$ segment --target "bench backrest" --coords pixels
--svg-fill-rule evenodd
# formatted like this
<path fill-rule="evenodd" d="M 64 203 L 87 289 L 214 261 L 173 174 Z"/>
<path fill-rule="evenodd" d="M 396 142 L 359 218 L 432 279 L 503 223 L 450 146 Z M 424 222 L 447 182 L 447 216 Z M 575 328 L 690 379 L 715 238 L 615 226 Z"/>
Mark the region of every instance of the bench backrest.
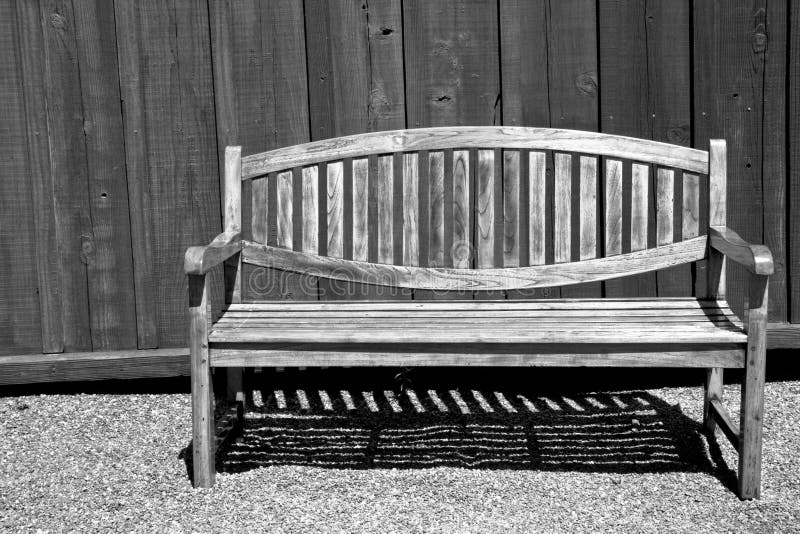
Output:
<path fill-rule="evenodd" d="M 705 258 L 707 226 L 725 224 L 725 141 L 711 140 L 710 152 L 651 141 L 597 133 L 552 129 L 509 127 L 451 127 L 378 132 L 326 140 L 241 157 L 239 147 L 229 147 L 226 156 L 226 231 L 241 229 L 241 180 L 250 181 L 249 214 L 245 216 L 243 262 L 342 280 L 425 289 L 495 290 L 555 286 L 607 279 L 694 261 Z"/>

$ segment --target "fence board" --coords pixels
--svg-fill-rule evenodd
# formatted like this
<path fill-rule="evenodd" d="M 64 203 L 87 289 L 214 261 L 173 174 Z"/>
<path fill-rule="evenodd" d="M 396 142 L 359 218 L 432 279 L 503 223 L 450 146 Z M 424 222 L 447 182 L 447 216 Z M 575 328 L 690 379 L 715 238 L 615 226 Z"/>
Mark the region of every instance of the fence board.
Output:
<path fill-rule="evenodd" d="M 39 306 L 42 339 L 41 350 L 46 353 L 56 353 L 64 351 L 64 339 L 61 309 L 61 280 L 58 255 L 53 253 L 57 248 L 55 206 L 52 200 L 53 184 L 49 153 L 50 148 L 45 83 L 44 45 L 41 22 L 40 5 L 36 2 L 16 2 L 16 22 L 19 48 L 28 150 L 28 173 L 32 189 L 31 200 L 35 240 L 35 261 L 38 284 Z M 14 18 L 10 12 L 2 20 L 12 23 Z M 9 30 L 2 33 L 10 38 L 13 33 Z M 10 202 L 2 195 L 2 203 Z M 13 125 L 15 121 L 9 121 L 5 124 Z M 10 45 L 7 50 L 13 49 Z"/>
<path fill-rule="evenodd" d="M 87 268 L 92 344 L 94 350 L 137 348 L 136 324 L 128 319 L 129 310 L 135 309 L 133 269 L 128 194 L 126 182 L 125 151 L 122 124 L 113 4 L 102 0 L 75 3 L 76 46 L 82 99 L 91 227 L 91 251 L 85 254 Z"/>
<path fill-rule="evenodd" d="M 788 49 L 789 67 L 787 92 L 789 97 L 787 115 L 789 122 L 787 146 L 788 146 L 788 171 L 795 173 L 794 177 L 787 173 L 789 182 L 788 191 L 789 212 L 788 229 L 789 240 L 788 245 L 789 273 L 789 294 L 787 298 L 789 306 L 789 318 L 792 323 L 800 323 L 800 182 L 797 178 L 797 173 L 800 168 L 800 124 L 800 17 L 797 11 L 792 11 L 790 19 L 790 33 Z"/>
<path fill-rule="evenodd" d="M 4 252 L 0 265 L 3 273 L 0 277 L 0 354 L 12 354 L 16 352 L 40 352 L 42 347 L 39 304 L 36 294 L 37 279 L 35 271 L 31 268 L 35 263 L 35 236 L 32 213 L 28 208 L 31 197 L 31 189 L 25 131 L 25 118 L 21 65 L 13 5 L 0 5 L 0 44 L 4 51 L 0 63 L 4 74 L 0 83 L 0 172 L 4 178 L 0 182 L 0 198 L 4 199 L 0 213 L 0 246 Z"/>

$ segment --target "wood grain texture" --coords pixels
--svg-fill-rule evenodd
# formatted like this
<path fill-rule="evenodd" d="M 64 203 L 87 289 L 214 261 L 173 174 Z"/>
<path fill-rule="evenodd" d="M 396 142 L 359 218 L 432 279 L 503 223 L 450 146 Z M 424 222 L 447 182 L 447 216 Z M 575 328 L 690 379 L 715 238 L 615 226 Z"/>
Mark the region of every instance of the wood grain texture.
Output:
<path fill-rule="evenodd" d="M 589 259 L 597 257 L 597 230 L 598 226 L 597 207 L 597 158 L 593 157 L 581 156 L 580 161 L 580 213 L 579 217 L 580 223 L 579 229 L 580 233 L 579 256 L 581 260 Z"/>
<path fill-rule="evenodd" d="M 327 187 L 326 191 L 327 201 L 327 254 L 332 257 L 339 258 L 344 257 L 343 238 L 343 204 L 344 200 L 343 195 L 343 164 L 339 162 L 327 164 Z"/>
<path fill-rule="evenodd" d="M 419 266 L 419 200 L 418 196 L 419 180 L 419 159 L 417 153 L 403 155 L 403 180 L 402 201 L 403 223 L 402 230 L 403 248 L 403 265 Z"/>
<path fill-rule="evenodd" d="M 554 260 L 557 264 L 571 261 L 571 233 L 572 169 L 572 159 L 570 154 L 555 154 L 555 203 L 553 212 L 554 222 Z"/>
<path fill-rule="evenodd" d="M 353 190 L 352 194 L 353 230 L 353 243 L 352 258 L 355 260 L 368 261 L 368 256 L 369 244 L 368 209 L 369 183 L 368 162 L 367 158 L 364 158 L 353 161 Z"/>
<path fill-rule="evenodd" d="M 790 60 L 788 64 L 788 85 L 787 90 L 789 103 L 787 116 L 789 140 L 788 145 L 788 161 L 789 169 L 800 169 L 800 143 L 795 142 L 800 138 L 800 61 L 795 60 L 800 57 L 800 17 L 791 15 L 788 52 Z M 789 312 L 789 320 L 793 323 L 800 323 L 800 269 L 796 267 L 800 264 L 800 183 L 796 180 L 790 180 L 788 192 L 788 214 L 787 233 L 789 237 L 788 245 L 789 275 L 789 292 L 788 296 Z"/>
<path fill-rule="evenodd" d="M 241 233 L 237 232 L 224 232 L 215 237 L 209 245 L 189 247 L 184 256 L 184 272 L 187 274 L 202 275 L 240 251 L 242 247 Z"/>
<path fill-rule="evenodd" d="M 143 24 L 140 20 L 138 7 L 128 2 L 115 1 L 114 5 L 116 40 L 118 57 L 119 87 L 122 103 L 127 179 L 136 310 L 138 348 L 153 348 L 159 346 L 158 325 L 157 284 L 154 278 L 153 245 L 153 226 L 145 215 L 151 205 L 148 195 L 148 177 L 150 172 L 150 152 L 147 145 L 148 135 L 146 107 L 151 100 L 146 99 L 147 90 L 150 86 L 150 76 L 142 76 L 143 52 L 139 44 Z"/>
<path fill-rule="evenodd" d="M 449 256 L 450 251 L 446 249 L 446 243 L 445 234 L 447 225 L 445 221 L 446 212 L 445 205 L 445 153 L 441 151 L 429 152 L 429 167 L 428 171 L 429 191 L 429 222 L 428 245 L 428 267 L 445 267 L 445 255 Z M 447 213 L 447 217 L 451 217 L 451 213 Z M 452 233 L 452 218 L 450 228 Z"/>
<path fill-rule="evenodd" d="M 767 1 L 759 1 L 749 5 L 740 3 L 730 4 L 719 1 L 694 3 L 694 60 L 695 72 L 710 72 L 711 76 L 694 76 L 695 135 L 698 147 L 705 148 L 707 139 L 728 139 L 727 194 L 727 221 L 714 220 L 713 225 L 727 225 L 751 242 L 762 242 L 764 221 L 762 172 L 764 71 L 765 59 L 771 43 L 766 28 Z M 729 280 L 727 295 L 734 309 L 740 312 L 744 309 L 747 272 L 734 265 L 727 265 L 725 277 Z M 712 178 L 712 195 L 715 188 Z"/>
<path fill-rule="evenodd" d="M 659 168 L 657 174 L 656 209 L 656 244 L 659 246 L 673 242 L 674 190 L 674 171 L 667 169 Z"/>
<path fill-rule="evenodd" d="M 649 170 L 649 165 L 633 164 L 632 169 L 631 204 L 631 251 L 647 249 L 648 223 L 648 198 L 649 182 L 648 178 Z"/>
<path fill-rule="evenodd" d="M 766 6 L 765 32 L 756 32 L 758 39 L 762 33 L 767 35 L 768 41 L 764 64 L 762 140 L 762 165 L 761 174 L 763 194 L 762 200 L 764 221 L 762 242 L 771 250 L 775 263 L 775 272 L 769 279 L 769 320 L 776 322 L 786 321 L 788 316 L 787 275 L 787 219 L 786 200 L 790 182 L 787 170 L 789 143 L 787 120 L 791 120 L 791 113 L 787 108 L 787 67 L 791 68 L 787 62 L 789 2 L 768 2 Z M 792 6 L 792 19 L 798 19 L 796 8 Z"/>
<path fill-rule="evenodd" d="M 0 183 L 0 198 L 4 199 L 0 214 L 0 246 L 3 250 L 3 273 L 0 282 L 0 354 L 42 351 L 43 343 L 40 319 L 40 303 L 36 294 L 38 282 L 35 269 L 41 262 L 36 260 L 36 236 L 31 203 L 33 188 L 29 177 L 31 169 L 28 163 L 28 140 L 26 136 L 26 116 L 25 103 L 27 90 L 24 85 L 21 57 L 25 52 L 20 48 L 14 5 L 0 5 L 0 43 L 4 51 L 0 64 L 4 74 L 0 84 L 0 171 L 4 179 Z M 48 344 L 60 349 L 60 340 L 50 340 Z M 46 312 L 61 311 L 43 308 L 41 312 Z M 35 208 L 39 207 L 42 202 L 35 202 Z M 49 253 L 55 255 L 55 251 L 50 249 Z"/>
<path fill-rule="evenodd" d="M 546 244 L 546 223 L 547 219 L 546 202 L 546 153 L 532 151 L 529 155 L 529 178 L 530 182 L 529 189 L 529 237 L 530 241 L 529 248 L 529 265 L 537 265 L 544 264 L 546 260 L 545 252 Z"/>
<path fill-rule="evenodd" d="M 682 238 L 684 239 L 696 237 L 699 233 L 700 205 L 700 181 L 698 176 L 686 173 L 683 173 L 682 211 L 681 221 L 682 227 Z"/>
<path fill-rule="evenodd" d="M 428 268 L 403 265 L 391 265 L 343 260 L 331 255 L 323 256 L 307 254 L 246 242 L 243 251 L 245 261 L 258 265 L 345 281 L 422 289 L 445 290 L 502 290 L 557 286 L 609 279 L 627 274 L 634 274 L 697 260 L 705 256 L 706 237 L 703 236 L 662 247 L 605 258 L 575 262 L 516 268 L 494 268 L 472 269 Z"/>
<path fill-rule="evenodd" d="M 192 371 L 191 376 L 193 435 L 192 443 L 193 461 L 193 478 L 192 482 L 195 487 L 212 487 L 215 479 L 214 401 L 214 396 L 208 345 L 208 280 L 206 276 L 189 275 L 188 279 L 189 303 L 189 345 Z"/>
<path fill-rule="evenodd" d="M 738 492 L 741 499 L 760 498 L 760 492 L 762 441 L 762 430 L 764 407 L 764 392 L 768 307 L 768 277 L 751 273 L 748 278 L 748 302 L 747 325 L 748 339 L 745 366 L 745 376 L 741 387 L 740 438 L 738 477 Z"/>
<path fill-rule="evenodd" d="M 723 383 L 724 369 L 717 367 L 707 368 L 706 379 L 704 385 L 703 425 L 705 429 L 710 432 L 714 431 L 716 427 L 716 420 L 713 413 L 712 401 L 721 401 L 723 398 Z"/>
<path fill-rule="evenodd" d="M 88 173 L 84 135 L 82 100 L 77 53 L 75 21 L 71 3 L 52 0 L 41 0 L 40 5 L 42 27 L 44 39 L 45 89 L 48 111 L 48 130 L 50 138 L 50 162 L 53 175 L 53 191 L 49 193 L 55 206 L 57 247 L 61 277 L 61 313 L 63 320 L 64 350 L 80 351 L 92 349 L 91 321 L 87 275 L 87 265 L 95 249 L 89 202 Z M 173 272 L 180 261 L 175 258 Z"/>
<path fill-rule="evenodd" d="M 520 258 L 523 254 L 521 250 L 520 227 L 520 151 L 503 151 L 503 181 L 502 185 L 503 197 L 503 251 L 502 266 L 507 267 L 520 267 Z"/>
<path fill-rule="evenodd" d="M 61 293 L 58 255 L 51 252 L 57 248 L 55 206 L 51 198 L 53 179 L 49 155 L 49 136 L 45 84 L 44 45 L 42 32 L 40 8 L 38 2 L 16 2 L 16 27 L 19 46 L 17 51 L 11 43 L 5 47 L 9 52 L 6 61 L 12 61 L 15 54 L 19 54 L 19 75 L 13 67 L 8 70 L 11 74 L 4 80 L 9 84 L 20 81 L 24 102 L 17 101 L 17 107 L 11 109 L 24 109 L 24 130 L 27 135 L 29 180 L 31 184 L 31 206 L 35 239 L 38 246 L 34 247 L 37 279 L 41 328 L 41 350 L 45 353 L 56 353 L 64 350 L 63 320 L 61 314 Z M 14 22 L 14 13 L 6 12 L 3 18 L 8 23 Z M 3 94 L 13 99 L 16 91 L 9 87 Z M 10 27 L 2 34 L 13 39 L 13 32 Z M 13 118 L 4 123 L 12 126 L 17 124 Z M 4 147 L 14 147 L 13 142 L 4 141 Z M 22 130 L 14 129 L 18 135 Z M 25 284 L 14 284 L 21 288 Z"/>
<path fill-rule="evenodd" d="M 277 245 L 284 248 L 293 249 L 294 245 L 293 220 L 293 177 L 291 172 L 278 173 L 276 178 L 277 208 Z M 336 254 L 335 248 L 331 253 Z"/>
<path fill-rule="evenodd" d="M 394 263 L 393 230 L 393 161 L 391 156 L 383 156 L 378 158 L 378 173 L 377 177 L 378 183 L 377 229 L 378 251 L 378 263 L 386 264 L 390 264 Z"/>
<path fill-rule="evenodd" d="M 468 151 L 453 151 L 453 244 L 451 252 L 453 265 L 454 268 L 467 269 L 472 265 L 472 222 L 474 218 L 471 201 L 471 178 L 469 156 Z"/>
<path fill-rule="evenodd" d="M 709 235 L 711 246 L 722 253 L 728 258 L 740 265 L 753 274 L 764 275 L 772 275 L 774 271 L 774 264 L 771 252 L 763 245 L 757 245 L 748 243 L 735 232 L 726 227 L 710 226 Z"/>
<path fill-rule="evenodd" d="M 678 168 L 693 172 L 706 173 L 708 169 L 708 157 L 706 152 L 647 140 L 600 134 L 593 132 L 559 129 L 479 126 L 452 126 L 388 131 L 346 136 L 330 140 L 319 141 L 246 156 L 243 160 L 243 180 L 291 167 L 307 165 L 344 157 L 362 157 L 375 154 L 424 150 L 442 150 L 452 148 L 483 148 L 488 147 L 515 149 L 551 150 L 569 152 L 573 151 L 641 161 L 650 161 L 656 164 Z"/>
<path fill-rule="evenodd" d="M 284 348 L 266 349 L 236 349 L 223 347 L 211 349 L 212 366 L 246 365 L 251 366 L 333 366 L 337 365 L 381 367 L 428 366 L 492 366 L 515 367 L 529 366 L 584 367 L 705 367 L 711 365 L 722 365 L 726 367 L 741 367 L 741 350 L 731 346 L 720 345 L 705 347 L 698 345 L 688 347 L 680 346 L 673 350 L 654 350 L 652 345 L 597 346 L 585 349 L 580 346 L 527 345 L 524 351 L 517 345 L 496 345 L 480 344 L 452 349 L 414 344 L 400 345 L 402 350 L 387 351 L 378 345 L 334 345 L 318 351 L 313 345 L 298 343 Z"/>
<path fill-rule="evenodd" d="M 494 208 L 495 200 L 495 167 L 494 150 L 478 150 L 478 157 L 477 182 L 476 189 L 476 209 L 477 232 L 476 239 L 476 268 L 481 269 L 495 267 L 495 212 Z"/>
<path fill-rule="evenodd" d="M 605 234 L 605 255 L 609 256 L 622 253 L 622 224 L 623 214 L 622 191 L 622 176 L 623 164 L 620 160 L 605 159 L 605 165 L 606 171 L 604 185 L 604 190 L 605 196 L 604 200 L 605 218 L 604 224 Z"/>

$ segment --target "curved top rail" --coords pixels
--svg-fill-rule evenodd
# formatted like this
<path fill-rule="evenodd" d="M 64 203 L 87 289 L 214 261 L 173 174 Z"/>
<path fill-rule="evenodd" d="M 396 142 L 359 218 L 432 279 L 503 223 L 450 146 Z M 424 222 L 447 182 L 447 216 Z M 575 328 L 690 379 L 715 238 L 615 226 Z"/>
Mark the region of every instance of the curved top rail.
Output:
<path fill-rule="evenodd" d="M 472 127 L 445 127 L 399 130 L 368 133 L 330 139 L 292 146 L 242 157 L 242 179 L 247 179 L 273 172 L 340 159 L 398 152 L 460 148 L 494 148 L 551 150 L 591 154 L 647 162 L 703 174 L 708 174 L 709 157 L 706 151 L 648 140 L 593 132 L 544 128 L 476 126 Z"/>

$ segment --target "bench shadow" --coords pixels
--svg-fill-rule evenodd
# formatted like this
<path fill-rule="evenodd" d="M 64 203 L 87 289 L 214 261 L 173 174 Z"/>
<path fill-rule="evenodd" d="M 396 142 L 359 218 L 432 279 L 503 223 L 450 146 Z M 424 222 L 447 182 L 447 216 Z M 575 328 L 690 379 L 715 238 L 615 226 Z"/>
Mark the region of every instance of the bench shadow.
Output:
<path fill-rule="evenodd" d="M 702 425 L 684 415 L 679 408 L 645 391 L 560 393 L 515 387 L 493 388 L 437 388 L 401 386 L 393 389 L 341 388 L 326 380 L 313 386 L 271 382 L 270 389 L 256 384 L 249 395 L 241 439 L 222 439 L 217 458 L 217 472 L 238 473 L 267 466 L 298 465 L 337 469 L 415 469 L 446 466 L 475 469 L 494 469 L 597 472 L 601 473 L 704 472 L 713 476 L 735 491 L 736 475 L 726 464 L 716 438 L 704 432 Z M 184 455 L 191 478 L 190 446 Z"/>

